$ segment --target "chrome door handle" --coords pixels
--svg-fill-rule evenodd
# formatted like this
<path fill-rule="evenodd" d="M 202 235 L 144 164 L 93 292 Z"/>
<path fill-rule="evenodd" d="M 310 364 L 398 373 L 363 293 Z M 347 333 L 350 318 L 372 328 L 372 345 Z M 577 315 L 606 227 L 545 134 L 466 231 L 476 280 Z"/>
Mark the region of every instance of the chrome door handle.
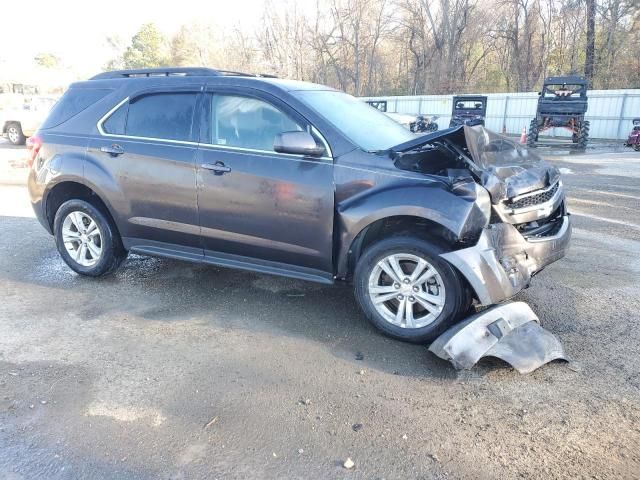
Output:
<path fill-rule="evenodd" d="M 109 154 L 114 157 L 120 155 L 124 153 L 124 149 L 119 145 L 118 144 L 114 144 L 110 146 L 104 146 L 100 148 L 101 152 Z"/>
<path fill-rule="evenodd" d="M 205 169 L 213 171 L 216 175 L 221 175 L 225 173 L 231 172 L 231 168 L 225 165 L 225 164 L 221 162 L 217 162 L 214 164 L 203 164 L 200 166 L 204 169 Z"/>

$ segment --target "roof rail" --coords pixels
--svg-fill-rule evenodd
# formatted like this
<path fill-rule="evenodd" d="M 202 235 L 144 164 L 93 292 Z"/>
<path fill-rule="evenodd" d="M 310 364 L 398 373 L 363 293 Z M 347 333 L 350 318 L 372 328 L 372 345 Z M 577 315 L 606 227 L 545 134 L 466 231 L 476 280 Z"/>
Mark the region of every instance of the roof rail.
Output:
<path fill-rule="evenodd" d="M 172 67 L 170 68 L 158 68 L 138 69 L 120 70 L 105 72 L 101 73 L 90 78 L 90 80 L 113 79 L 124 78 L 170 76 L 242 76 L 253 77 L 278 78 L 274 75 L 262 74 L 251 74 L 239 72 L 199 67 Z"/>

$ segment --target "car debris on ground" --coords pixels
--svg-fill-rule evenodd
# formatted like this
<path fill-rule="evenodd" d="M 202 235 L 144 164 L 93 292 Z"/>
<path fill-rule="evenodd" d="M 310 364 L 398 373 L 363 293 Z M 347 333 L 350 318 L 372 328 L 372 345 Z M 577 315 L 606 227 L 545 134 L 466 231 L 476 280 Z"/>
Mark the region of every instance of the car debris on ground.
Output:
<path fill-rule="evenodd" d="M 558 339 L 550 332 L 542 327 L 538 318 L 528 305 L 522 301 L 494 306 L 472 316 L 452 327 L 434 341 L 428 349 L 440 358 L 450 361 L 457 369 L 471 369 L 482 357 L 496 357 L 510 364 L 522 374 L 529 373 L 543 365 L 554 360 L 568 360 Z"/>

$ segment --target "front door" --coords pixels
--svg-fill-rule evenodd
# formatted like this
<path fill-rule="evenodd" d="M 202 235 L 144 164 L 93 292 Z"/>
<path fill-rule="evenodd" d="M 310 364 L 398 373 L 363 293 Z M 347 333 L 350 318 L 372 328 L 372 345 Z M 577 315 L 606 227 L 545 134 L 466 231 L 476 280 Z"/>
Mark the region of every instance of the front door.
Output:
<path fill-rule="evenodd" d="M 197 150 L 197 136 L 193 131 L 197 99 L 199 95 L 198 91 L 146 92 L 122 103 L 99 127 L 101 135 L 91 140 L 89 148 L 89 159 L 85 169 L 98 168 L 106 172 L 114 182 L 100 187 L 118 189 L 106 197 L 115 204 L 112 209 L 119 214 L 120 233 L 127 247 L 160 248 L 185 252 L 198 256 L 203 256 L 198 223 L 195 162 Z"/>
<path fill-rule="evenodd" d="M 232 92 L 216 91 L 205 96 L 200 146 L 197 157 L 198 207 L 205 256 L 215 263 L 225 264 L 310 279 L 330 281 L 332 272 L 332 245 L 334 196 L 333 177 L 333 165 L 331 157 L 314 158 L 278 153 L 273 150 L 274 137 L 279 133 L 313 128 L 301 118 L 277 100 L 266 96 L 248 96 Z"/>

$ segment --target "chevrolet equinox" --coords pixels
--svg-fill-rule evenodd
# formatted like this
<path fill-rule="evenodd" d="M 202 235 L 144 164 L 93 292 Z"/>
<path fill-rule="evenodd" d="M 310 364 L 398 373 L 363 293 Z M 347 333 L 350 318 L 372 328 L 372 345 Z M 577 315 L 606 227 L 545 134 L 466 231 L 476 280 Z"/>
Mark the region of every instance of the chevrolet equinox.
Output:
<path fill-rule="evenodd" d="M 461 126 L 423 135 L 415 135 L 364 102 L 339 91 L 315 84 L 204 68 L 173 68 L 107 72 L 71 85 L 29 143 L 30 173 L 28 183 L 32 205 L 41 224 L 53 236 L 62 259 L 77 273 L 95 277 L 113 272 L 130 252 L 243 269 L 329 284 L 340 280 L 353 282 L 356 299 L 368 319 L 382 332 L 396 338 L 416 342 L 429 342 L 468 311 L 472 303 L 488 306 L 503 301 L 528 286 L 535 273 L 564 255 L 572 231 L 559 171 L 527 149 L 480 126 Z"/>

